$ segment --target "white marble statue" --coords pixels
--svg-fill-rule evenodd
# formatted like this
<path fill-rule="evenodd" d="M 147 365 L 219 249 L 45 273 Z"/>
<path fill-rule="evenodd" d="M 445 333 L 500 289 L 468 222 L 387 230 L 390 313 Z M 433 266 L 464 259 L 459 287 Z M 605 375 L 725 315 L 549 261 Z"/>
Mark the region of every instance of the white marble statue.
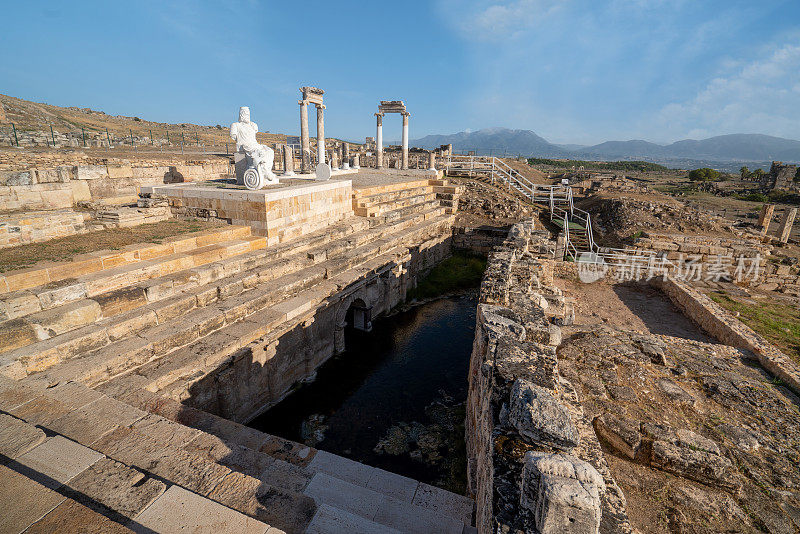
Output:
<path fill-rule="evenodd" d="M 265 185 L 279 183 L 278 179 L 272 171 L 274 159 L 274 151 L 267 146 L 259 144 L 256 138 L 258 127 L 256 123 L 250 121 L 249 107 L 240 107 L 239 120 L 231 125 L 231 137 L 236 143 L 238 152 L 243 153 L 247 159 L 247 163 L 242 170 L 242 177 L 238 176 L 239 172 L 237 166 L 237 179 L 249 189 L 254 190 L 259 189 Z"/>

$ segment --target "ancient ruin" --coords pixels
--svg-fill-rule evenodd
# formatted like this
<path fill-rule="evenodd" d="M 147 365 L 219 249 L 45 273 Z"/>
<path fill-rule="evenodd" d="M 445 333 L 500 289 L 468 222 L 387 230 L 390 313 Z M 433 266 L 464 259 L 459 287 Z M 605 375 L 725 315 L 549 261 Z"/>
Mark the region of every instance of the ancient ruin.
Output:
<path fill-rule="evenodd" d="M 450 144 L 431 150 L 408 147 L 408 113 L 402 101 L 380 101 L 374 147 L 325 137 L 321 89 L 302 87 L 300 146 L 285 137 L 268 142 L 244 107 L 230 131 L 237 150 L 190 155 L 155 151 L 109 153 L 104 147 L 4 147 L 0 153 L 0 501 L 0 530 L 125 531 L 171 532 L 182 529 L 268 533 L 413 532 L 481 533 L 800 532 L 800 359 L 781 330 L 758 323 L 765 307 L 790 317 L 800 295 L 800 251 L 793 224 L 798 210 L 776 199 L 740 216 L 706 210 L 648 186 L 650 177 L 598 172 L 568 178 L 520 160 L 459 154 Z M 330 365 L 353 366 L 326 390 L 343 396 L 353 389 L 349 374 L 417 377 L 397 386 L 400 405 L 428 388 L 422 369 L 366 366 L 382 346 L 406 341 L 383 327 L 412 310 L 432 321 L 431 304 L 450 298 L 469 308 L 470 323 L 439 324 L 436 336 L 450 349 L 466 336 L 462 371 L 434 368 L 436 376 L 452 371 L 463 388 L 460 399 L 442 393 L 422 410 L 430 420 L 384 421 L 365 462 L 349 445 L 332 452 L 326 434 L 337 419 L 322 408 L 302 420 L 299 437 L 266 432 L 256 424 L 309 385 L 324 382 Z M 455 275 L 458 257 L 479 266 L 480 287 L 457 287 L 430 296 L 423 291 Z M 402 145 L 384 161 L 382 118 L 387 112 L 403 115 Z M 368 428 L 379 424 L 362 413 L 381 401 L 371 391 L 351 425 Z M 316 152 L 309 138 L 307 104 L 317 106 Z M 367 358 L 346 359 L 362 342 Z M 438 468 L 451 478 L 422 478 Z"/>

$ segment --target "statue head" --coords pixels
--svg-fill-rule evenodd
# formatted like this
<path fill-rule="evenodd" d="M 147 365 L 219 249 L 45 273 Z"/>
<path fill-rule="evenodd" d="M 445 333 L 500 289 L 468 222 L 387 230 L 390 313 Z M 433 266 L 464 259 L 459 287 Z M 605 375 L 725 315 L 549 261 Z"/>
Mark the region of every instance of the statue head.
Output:
<path fill-rule="evenodd" d="M 244 107 L 240 107 L 239 114 L 239 122 L 249 122 L 250 120 L 250 112 L 249 107 L 243 106 Z"/>

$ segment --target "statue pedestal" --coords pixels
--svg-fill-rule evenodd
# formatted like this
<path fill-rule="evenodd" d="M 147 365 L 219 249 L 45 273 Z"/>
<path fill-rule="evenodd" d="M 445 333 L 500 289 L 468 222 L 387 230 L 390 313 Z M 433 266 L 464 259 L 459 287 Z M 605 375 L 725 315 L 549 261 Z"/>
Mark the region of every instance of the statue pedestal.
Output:
<path fill-rule="evenodd" d="M 234 154 L 235 176 L 237 185 L 244 185 L 244 173 L 247 167 L 247 155 L 243 152 L 237 152 Z"/>

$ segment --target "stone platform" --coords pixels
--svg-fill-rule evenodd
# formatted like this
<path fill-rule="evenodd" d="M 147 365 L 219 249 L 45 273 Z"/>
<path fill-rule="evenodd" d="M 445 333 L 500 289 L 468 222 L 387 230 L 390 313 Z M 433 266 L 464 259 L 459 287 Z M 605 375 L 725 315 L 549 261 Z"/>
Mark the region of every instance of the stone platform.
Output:
<path fill-rule="evenodd" d="M 353 215 L 351 206 L 352 186 L 350 180 L 334 180 L 323 182 L 307 182 L 303 180 L 293 180 L 289 182 L 255 191 L 250 191 L 244 188 L 225 184 L 174 184 L 142 188 L 142 196 L 159 196 L 168 198 L 171 207 L 189 210 L 187 214 L 228 219 L 233 225 L 249 225 L 255 235 L 266 236 L 268 247 L 312 232 Z"/>

